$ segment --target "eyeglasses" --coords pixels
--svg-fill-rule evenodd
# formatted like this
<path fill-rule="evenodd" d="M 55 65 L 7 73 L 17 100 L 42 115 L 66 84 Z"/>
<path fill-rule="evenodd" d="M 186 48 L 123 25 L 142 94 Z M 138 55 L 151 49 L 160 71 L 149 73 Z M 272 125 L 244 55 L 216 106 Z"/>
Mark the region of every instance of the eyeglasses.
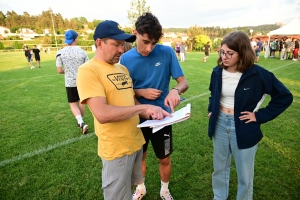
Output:
<path fill-rule="evenodd" d="M 235 53 L 236 52 L 231 52 L 225 53 L 225 52 L 220 50 L 219 52 L 219 56 L 222 57 L 225 55 L 225 56 L 227 59 L 231 59 L 232 57 Z"/>

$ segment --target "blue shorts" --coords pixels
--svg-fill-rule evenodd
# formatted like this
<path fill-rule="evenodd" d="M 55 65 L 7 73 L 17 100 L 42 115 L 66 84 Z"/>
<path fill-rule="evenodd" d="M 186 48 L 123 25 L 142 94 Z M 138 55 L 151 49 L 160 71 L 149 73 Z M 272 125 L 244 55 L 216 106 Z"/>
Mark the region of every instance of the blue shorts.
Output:
<path fill-rule="evenodd" d="M 256 52 L 256 57 L 258 57 L 260 52 L 261 51 L 256 51 L 255 54 Z"/>
<path fill-rule="evenodd" d="M 29 63 L 30 62 L 32 61 L 31 58 L 31 57 L 26 57 Z"/>

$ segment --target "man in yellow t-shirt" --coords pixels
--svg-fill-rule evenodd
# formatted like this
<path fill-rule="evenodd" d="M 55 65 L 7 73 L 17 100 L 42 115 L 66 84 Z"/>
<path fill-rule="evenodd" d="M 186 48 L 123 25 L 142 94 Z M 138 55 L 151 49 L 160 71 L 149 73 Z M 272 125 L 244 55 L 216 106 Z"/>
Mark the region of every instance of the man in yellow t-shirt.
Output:
<path fill-rule="evenodd" d="M 133 34 L 127 34 L 119 28 L 119 24 L 113 21 L 106 20 L 98 24 L 95 31 L 94 36 L 96 51 L 94 58 L 79 67 L 77 78 L 77 86 L 81 103 L 87 104 L 94 117 L 95 132 L 98 137 L 98 154 L 101 158 L 103 166 L 102 173 L 102 187 L 105 200 L 131 199 L 132 195 L 131 190 L 132 186 L 143 182 L 142 169 L 141 165 L 142 159 L 142 147 L 145 141 L 141 131 L 137 126 L 139 122 L 139 116 L 144 116 L 144 118 L 162 119 L 171 115 L 159 107 L 145 104 L 138 104 L 134 96 L 132 80 L 126 67 L 118 63 L 123 50 L 123 46 L 125 42 L 134 42 L 136 38 Z"/>

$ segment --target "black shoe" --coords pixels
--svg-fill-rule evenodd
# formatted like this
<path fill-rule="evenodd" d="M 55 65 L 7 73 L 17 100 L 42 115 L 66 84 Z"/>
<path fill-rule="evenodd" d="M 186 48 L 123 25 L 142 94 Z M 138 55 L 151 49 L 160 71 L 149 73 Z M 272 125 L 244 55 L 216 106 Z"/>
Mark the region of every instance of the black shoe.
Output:
<path fill-rule="evenodd" d="M 86 133 L 88 129 L 88 125 L 84 124 L 86 123 L 81 123 L 80 127 L 82 131 L 82 134 L 86 134 Z"/>

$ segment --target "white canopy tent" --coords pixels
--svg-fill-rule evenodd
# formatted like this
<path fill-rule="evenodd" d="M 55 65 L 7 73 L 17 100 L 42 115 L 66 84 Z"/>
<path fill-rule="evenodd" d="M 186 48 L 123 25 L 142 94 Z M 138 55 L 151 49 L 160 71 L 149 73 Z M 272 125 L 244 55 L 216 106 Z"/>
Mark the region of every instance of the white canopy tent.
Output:
<path fill-rule="evenodd" d="M 300 21 L 297 17 L 290 22 L 284 26 L 278 29 L 271 31 L 267 34 L 269 36 L 268 41 L 268 47 L 270 43 L 270 36 L 274 35 L 277 36 L 277 35 L 284 36 L 300 35 Z M 267 55 L 268 54 L 265 54 L 265 59 Z"/>
<path fill-rule="evenodd" d="M 271 35 L 300 35 L 300 20 L 297 18 L 294 19 L 290 22 L 284 26 L 278 29 L 271 31 L 267 34 L 269 37 L 269 39 Z"/>

